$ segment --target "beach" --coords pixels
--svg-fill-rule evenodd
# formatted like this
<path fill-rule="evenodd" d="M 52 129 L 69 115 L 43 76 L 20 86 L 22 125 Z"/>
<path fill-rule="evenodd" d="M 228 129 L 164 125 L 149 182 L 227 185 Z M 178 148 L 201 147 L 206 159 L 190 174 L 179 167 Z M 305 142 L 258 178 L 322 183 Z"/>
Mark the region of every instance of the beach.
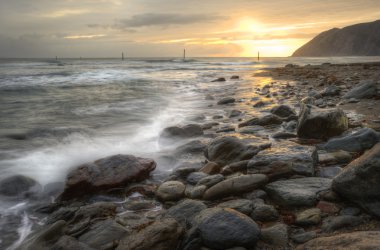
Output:
<path fill-rule="evenodd" d="M 268 59 L 258 62 L 248 59 L 197 59 L 187 62 L 168 60 L 131 62 L 126 66 L 114 61 L 88 62 L 79 73 L 73 65 L 84 62 L 62 62 L 65 66 L 42 64 L 33 67 L 43 67 L 54 74 L 50 81 L 46 81 L 46 72 L 41 73 L 43 82 L 30 88 L 3 84 L 1 91 L 8 98 L 4 103 L 10 108 L 2 110 L 4 116 L 16 107 L 27 117 L 32 117 L 24 104 L 16 103 L 11 97 L 21 92 L 37 115 L 35 120 L 28 119 L 20 126 L 21 119 L 15 116 L 1 123 L 1 171 L 6 178 L 0 182 L 0 192 L 3 203 L 2 220 L 0 248 L 11 249 L 291 249 L 309 249 L 317 246 L 326 249 L 342 249 L 347 241 L 353 242 L 350 248 L 379 246 L 380 213 L 377 170 L 380 154 L 380 113 L 379 106 L 380 64 L 373 57 L 362 63 L 359 58 L 352 59 L 338 58 L 330 64 L 327 59 L 288 58 L 276 60 Z M 42 94 L 45 102 L 32 102 Z M 57 85 L 57 75 L 62 81 Z"/>

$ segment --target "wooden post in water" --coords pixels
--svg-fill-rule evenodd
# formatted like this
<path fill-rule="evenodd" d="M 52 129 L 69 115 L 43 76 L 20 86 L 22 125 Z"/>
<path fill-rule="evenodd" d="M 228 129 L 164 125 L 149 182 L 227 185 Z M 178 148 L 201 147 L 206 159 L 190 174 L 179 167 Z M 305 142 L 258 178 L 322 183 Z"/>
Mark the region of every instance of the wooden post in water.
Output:
<path fill-rule="evenodd" d="M 124 53 L 122 51 L 122 62 L 124 59 Z"/>
<path fill-rule="evenodd" d="M 258 53 L 257 60 L 260 61 L 260 54 L 258 50 Z"/>
<path fill-rule="evenodd" d="M 57 56 L 55 56 L 55 60 L 58 60 Z"/>

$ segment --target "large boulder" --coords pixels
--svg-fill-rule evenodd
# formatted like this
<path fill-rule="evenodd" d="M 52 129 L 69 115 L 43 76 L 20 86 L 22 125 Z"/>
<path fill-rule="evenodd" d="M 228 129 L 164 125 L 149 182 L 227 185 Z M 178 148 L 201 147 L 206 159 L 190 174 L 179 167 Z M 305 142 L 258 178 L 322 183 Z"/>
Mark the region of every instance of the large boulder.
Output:
<path fill-rule="evenodd" d="M 351 90 L 343 96 L 346 99 L 354 98 L 356 99 L 360 99 L 371 98 L 377 95 L 377 86 L 375 81 L 373 80 L 362 80 L 359 84 L 359 86 L 357 86 Z"/>
<path fill-rule="evenodd" d="M 187 199 L 185 199 L 176 205 L 168 209 L 167 214 L 166 212 L 165 217 L 171 217 L 175 219 L 185 227 L 187 224 L 191 224 L 194 218 L 198 213 L 207 208 L 207 207 L 203 202 L 195 200 Z"/>
<path fill-rule="evenodd" d="M 121 240 L 116 250 L 169 250 L 176 249 L 184 230 L 177 221 L 172 218 L 166 218 L 164 219 L 158 220 L 146 227 L 127 236 Z"/>
<path fill-rule="evenodd" d="M 181 127 L 177 126 L 173 126 L 165 128 L 161 133 L 160 135 L 159 142 L 160 142 L 164 143 L 172 140 L 188 138 L 195 137 L 203 135 L 203 130 L 201 126 L 197 124 L 188 124 L 188 125 Z"/>
<path fill-rule="evenodd" d="M 268 149 L 261 151 L 250 160 L 247 166 L 248 173 L 256 173 L 266 174 L 271 179 L 286 177 L 294 174 L 298 174 L 308 176 L 314 176 L 314 167 L 317 163 L 318 159 L 316 148 L 312 146 L 305 146 L 290 142 L 281 142 Z"/>
<path fill-rule="evenodd" d="M 261 150 L 261 146 L 256 146 L 250 145 L 239 139 L 234 137 L 224 136 L 226 137 L 219 137 L 211 141 L 205 151 L 205 155 L 207 159 L 220 165 L 224 166 L 233 162 L 250 159 Z"/>
<path fill-rule="evenodd" d="M 21 175 L 14 175 L 16 176 L 11 176 L 4 179 L 0 181 L 0 195 L 9 196 L 24 196 L 30 194 L 36 193 L 43 190 L 40 184 L 32 178 Z"/>
<path fill-rule="evenodd" d="M 100 159 L 92 163 L 87 163 L 77 167 L 69 173 L 67 177 L 64 191 L 61 195 L 61 199 L 66 200 L 94 193 L 112 188 L 124 187 L 131 183 L 144 180 L 149 177 L 151 171 L 155 170 L 156 164 L 154 160 L 145 158 L 141 158 L 130 155 L 122 155 L 120 154 Z"/>
<path fill-rule="evenodd" d="M 210 208 L 202 211 L 196 218 L 196 222 L 191 231 L 197 233 L 190 234 L 184 241 L 184 247 L 180 249 L 201 249 L 201 244 L 212 249 L 226 249 L 234 247 L 245 247 L 250 249 L 254 247 L 259 239 L 260 234 L 260 230 L 257 224 L 252 219 L 247 216 L 232 209 L 226 208 Z M 194 242 L 198 243 L 197 247 L 194 246 Z M 189 244 L 193 246 L 193 248 L 189 248 Z"/>
<path fill-rule="evenodd" d="M 296 115 L 296 112 L 290 106 L 284 105 L 280 105 L 273 107 L 270 111 L 271 113 L 280 117 L 284 117 L 285 118 L 294 115 Z"/>
<path fill-rule="evenodd" d="M 340 109 L 321 109 L 313 106 L 302 104 L 298 122 L 297 131 L 297 135 L 302 138 L 327 139 L 334 136 L 338 136 L 348 129 L 348 119 L 345 113 Z"/>
<path fill-rule="evenodd" d="M 268 181 L 268 179 L 265 175 L 261 174 L 254 174 L 252 175 L 243 175 L 235 177 L 230 178 L 220 182 L 207 189 L 203 196 L 203 198 L 207 200 L 211 200 L 233 195 L 237 195 L 243 193 L 251 191 L 260 187 Z"/>
<path fill-rule="evenodd" d="M 380 217 L 380 146 L 380 142 L 371 149 L 365 153 L 360 157 L 349 164 L 339 175 L 334 178 L 332 187 L 334 191 L 349 200 L 358 204 L 364 209 L 377 216 Z"/>
<path fill-rule="evenodd" d="M 328 142 L 319 147 L 327 151 L 331 151 L 342 150 L 350 152 L 355 152 L 359 153 L 371 148 L 380 141 L 380 134 L 374 130 L 370 128 L 362 128 L 356 132 L 351 134 L 340 137 L 330 139 Z"/>
<path fill-rule="evenodd" d="M 338 234 L 333 236 L 329 236 L 321 237 L 313 239 L 302 245 L 297 247 L 297 250 L 316 249 L 332 249 L 336 250 L 359 249 L 378 249 L 380 245 L 380 231 L 360 231 L 356 232 Z"/>
<path fill-rule="evenodd" d="M 332 179 L 313 177 L 307 177 L 305 178 L 292 179 L 286 180 L 273 182 L 267 185 L 266 185 L 265 189 L 270 197 L 278 204 L 286 207 L 309 206 L 314 206 L 317 201 L 317 194 L 322 191 L 329 190 L 331 187 Z"/>
<path fill-rule="evenodd" d="M 282 118 L 276 115 L 272 114 L 270 114 L 260 117 L 256 117 L 238 124 L 238 127 L 242 127 L 258 125 L 260 126 L 277 125 L 282 124 L 283 120 Z"/>

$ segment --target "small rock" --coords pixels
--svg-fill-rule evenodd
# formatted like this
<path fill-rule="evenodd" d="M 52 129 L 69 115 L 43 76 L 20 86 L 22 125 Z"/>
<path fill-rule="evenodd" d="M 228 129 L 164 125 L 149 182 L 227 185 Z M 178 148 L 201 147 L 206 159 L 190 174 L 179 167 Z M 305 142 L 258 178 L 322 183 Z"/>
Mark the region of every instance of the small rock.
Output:
<path fill-rule="evenodd" d="M 288 239 L 288 229 L 287 225 L 283 224 L 277 224 L 271 227 L 262 229 L 261 232 L 261 240 L 271 245 L 272 246 L 282 247 L 286 248 L 287 247 Z"/>
<path fill-rule="evenodd" d="M 202 167 L 199 171 L 204 173 L 207 174 L 211 175 L 218 174 L 220 171 L 222 167 L 223 166 L 221 166 L 216 163 L 212 162 L 208 162 L 205 166 Z"/>
<path fill-rule="evenodd" d="M 343 215 L 339 216 L 333 217 L 329 217 L 323 220 L 323 223 L 321 229 L 325 232 L 332 232 L 339 229 L 343 228 L 356 226 L 361 224 L 363 221 L 363 219 L 359 217 L 355 216 Z"/>
<path fill-rule="evenodd" d="M 296 115 L 296 112 L 290 107 L 286 105 L 280 105 L 273 107 L 270 111 L 271 113 L 280 117 L 288 117 L 292 115 Z"/>
<path fill-rule="evenodd" d="M 235 98 L 230 97 L 226 97 L 224 98 L 223 98 L 216 103 L 219 105 L 223 105 L 233 103 L 236 101 Z"/>
<path fill-rule="evenodd" d="M 180 199 L 183 197 L 185 189 L 185 185 L 182 183 L 178 181 L 169 181 L 161 184 L 158 189 L 156 195 L 158 199 L 165 201 L 175 201 Z"/>
<path fill-rule="evenodd" d="M 196 185 L 199 181 L 205 177 L 206 177 L 209 175 L 202 172 L 194 172 L 189 174 L 186 180 L 189 184 Z"/>
<path fill-rule="evenodd" d="M 222 82 L 226 81 L 226 79 L 222 77 L 218 78 L 210 82 Z"/>
<path fill-rule="evenodd" d="M 298 225 L 302 226 L 315 225 L 319 224 L 321 221 L 321 210 L 318 208 L 312 208 L 301 212 L 296 215 L 296 219 L 295 223 Z"/>
<path fill-rule="evenodd" d="M 235 210 L 246 215 L 250 215 L 253 209 L 253 204 L 251 200 L 243 199 L 235 199 L 237 200 L 232 200 L 221 203 L 217 205 L 217 207 L 224 208 L 230 208 Z"/>
<path fill-rule="evenodd" d="M 220 174 L 215 174 L 217 175 L 210 175 L 203 178 L 198 181 L 197 185 L 204 185 L 209 188 L 209 187 L 213 186 L 218 183 L 224 180 L 224 176 Z"/>
<path fill-rule="evenodd" d="M 278 211 L 271 205 L 261 204 L 254 204 L 254 209 L 250 217 L 256 221 L 273 221 L 278 219 L 279 217 Z"/>

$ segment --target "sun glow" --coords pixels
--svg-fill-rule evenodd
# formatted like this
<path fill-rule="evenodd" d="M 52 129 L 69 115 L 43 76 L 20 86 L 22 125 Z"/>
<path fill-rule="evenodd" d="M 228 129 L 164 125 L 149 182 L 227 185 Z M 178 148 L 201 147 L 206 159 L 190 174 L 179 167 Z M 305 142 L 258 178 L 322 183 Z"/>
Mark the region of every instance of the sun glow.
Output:
<path fill-rule="evenodd" d="M 241 32 L 248 32 L 256 34 L 257 33 L 263 32 L 265 29 L 265 27 L 263 25 L 249 17 L 246 17 L 239 20 L 238 21 L 236 26 L 236 31 Z"/>

